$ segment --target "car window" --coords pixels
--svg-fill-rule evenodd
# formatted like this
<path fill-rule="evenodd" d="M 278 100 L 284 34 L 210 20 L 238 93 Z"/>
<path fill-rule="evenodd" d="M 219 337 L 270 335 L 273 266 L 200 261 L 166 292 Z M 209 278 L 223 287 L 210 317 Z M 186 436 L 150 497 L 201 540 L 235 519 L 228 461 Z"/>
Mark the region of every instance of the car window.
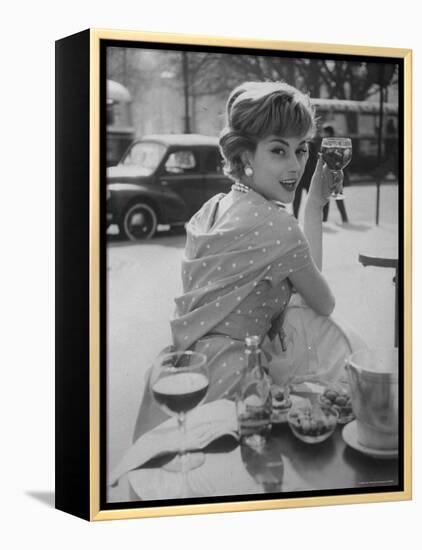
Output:
<path fill-rule="evenodd" d="M 198 171 L 197 161 L 194 153 L 190 150 L 178 150 L 180 151 L 175 151 L 170 154 L 165 164 L 165 172 L 172 174 L 178 174 L 189 173 Z"/>
<path fill-rule="evenodd" d="M 204 172 L 209 173 L 216 173 L 223 174 L 223 159 L 221 155 L 219 150 L 217 149 L 210 149 L 206 151 L 204 156 L 203 163 L 203 168 Z"/>
<path fill-rule="evenodd" d="M 137 142 L 132 146 L 123 160 L 123 164 L 129 166 L 140 166 L 146 169 L 150 172 L 153 172 L 163 157 L 166 147 L 160 143 L 150 142 Z"/>

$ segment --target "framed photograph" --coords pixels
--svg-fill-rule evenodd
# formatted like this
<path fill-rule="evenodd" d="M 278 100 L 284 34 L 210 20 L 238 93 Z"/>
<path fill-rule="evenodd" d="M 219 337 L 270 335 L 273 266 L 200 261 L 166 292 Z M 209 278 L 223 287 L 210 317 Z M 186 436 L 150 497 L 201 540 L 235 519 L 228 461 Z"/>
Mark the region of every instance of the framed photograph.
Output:
<path fill-rule="evenodd" d="M 56 508 L 88 520 L 96 520 L 402 500 L 411 499 L 411 50 L 89 29 L 56 42 Z"/>

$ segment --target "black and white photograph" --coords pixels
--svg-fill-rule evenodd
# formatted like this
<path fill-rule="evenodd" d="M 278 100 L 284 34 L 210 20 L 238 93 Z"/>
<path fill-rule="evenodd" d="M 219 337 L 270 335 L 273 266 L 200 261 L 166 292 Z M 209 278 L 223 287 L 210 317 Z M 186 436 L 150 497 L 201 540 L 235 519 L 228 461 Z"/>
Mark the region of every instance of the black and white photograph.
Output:
<path fill-rule="evenodd" d="M 397 550 L 418 538 L 422 504 L 422 478 L 419 474 L 421 406 L 418 392 L 422 379 L 418 331 L 422 309 L 419 291 L 421 204 L 421 34 L 417 3 L 319 0 L 239 2 L 182 0 L 54 3 L 17 0 L 3 8 L 2 151 L 2 368 L 2 548 L 146 548 L 255 550 L 264 546 L 292 550 L 363 549 Z M 331 169 L 325 156 L 317 169 L 323 139 L 343 139 L 343 167 Z M 369 410 L 376 415 L 381 396 L 394 401 L 379 408 L 387 428 L 361 434 Z M 379 375 L 389 387 L 349 377 L 370 374 L 385 357 Z M 247 394 L 251 378 L 257 390 Z"/>
<path fill-rule="evenodd" d="M 106 272 L 102 311 L 106 352 L 100 364 L 105 403 L 101 434 L 106 468 L 101 487 L 103 508 L 131 506 L 286 500 L 319 496 L 389 494 L 403 490 L 403 370 L 404 366 L 403 293 L 404 176 L 403 161 L 403 61 L 394 57 L 192 45 L 104 41 L 101 50 L 101 122 L 102 266 Z"/>

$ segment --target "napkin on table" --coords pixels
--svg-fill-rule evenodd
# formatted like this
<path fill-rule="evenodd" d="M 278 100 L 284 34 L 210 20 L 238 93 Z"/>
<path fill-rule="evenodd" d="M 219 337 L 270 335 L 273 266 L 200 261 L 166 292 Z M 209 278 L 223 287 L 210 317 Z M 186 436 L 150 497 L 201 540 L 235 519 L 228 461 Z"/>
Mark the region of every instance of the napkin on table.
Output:
<path fill-rule="evenodd" d="M 199 450 L 204 448 L 216 439 L 224 435 L 231 435 L 237 439 L 237 422 L 235 406 L 234 402 L 224 399 L 208 403 L 196 408 L 186 415 L 186 434 L 184 444 L 185 450 Z M 178 427 L 176 418 L 171 418 L 140 437 L 127 451 L 119 463 L 109 476 L 108 484 L 112 486 L 116 484 L 122 476 L 146 463 L 154 457 L 178 451 L 180 447 L 181 435 Z"/>

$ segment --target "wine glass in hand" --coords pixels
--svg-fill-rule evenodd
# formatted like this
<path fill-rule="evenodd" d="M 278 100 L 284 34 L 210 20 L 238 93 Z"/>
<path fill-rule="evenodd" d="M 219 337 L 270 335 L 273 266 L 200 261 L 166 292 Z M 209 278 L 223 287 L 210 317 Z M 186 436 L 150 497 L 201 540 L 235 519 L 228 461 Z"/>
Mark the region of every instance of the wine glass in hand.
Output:
<path fill-rule="evenodd" d="M 200 404 L 205 398 L 209 385 L 209 381 L 206 356 L 200 353 L 190 351 L 166 353 L 158 357 L 153 366 L 150 381 L 151 392 L 159 406 L 168 414 L 177 417 L 180 434 L 180 444 L 178 456 L 173 460 L 164 466 L 165 469 L 183 473 L 183 481 L 186 489 L 186 472 L 201 465 L 204 461 L 204 454 L 199 452 L 186 453 L 185 445 L 186 433 L 186 414 Z"/>
<path fill-rule="evenodd" d="M 344 198 L 343 191 L 343 181 L 344 177 L 343 170 L 350 162 L 352 157 L 352 143 L 350 138 L 332 137 L 326 137 L 322 139 L 321 148 L 322 158 L 327 165 L 331 172 L 333 177 L 333 191 L 331 195 L 334 199 L 339 200 Z"/>

